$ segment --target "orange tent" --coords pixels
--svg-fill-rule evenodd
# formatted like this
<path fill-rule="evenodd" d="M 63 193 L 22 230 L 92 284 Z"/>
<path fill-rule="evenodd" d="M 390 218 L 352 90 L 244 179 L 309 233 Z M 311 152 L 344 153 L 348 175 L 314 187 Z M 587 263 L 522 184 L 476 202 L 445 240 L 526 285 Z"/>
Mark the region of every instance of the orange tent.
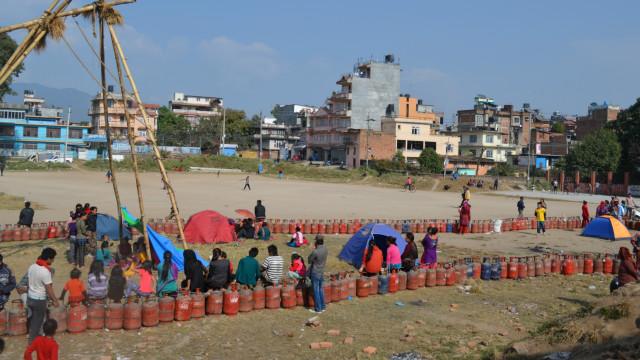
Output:
<path fill-rule="evenodd" d="M 188 243 L 198 243 L 202 244 L 207 243 L 227 243 L 237 240 L 233 226 L 229 224 L 228 218 L 215 211 L 210 210 L 206 210 L 195 214 L 190 217 L 184 229 L 185 236 Z"/>

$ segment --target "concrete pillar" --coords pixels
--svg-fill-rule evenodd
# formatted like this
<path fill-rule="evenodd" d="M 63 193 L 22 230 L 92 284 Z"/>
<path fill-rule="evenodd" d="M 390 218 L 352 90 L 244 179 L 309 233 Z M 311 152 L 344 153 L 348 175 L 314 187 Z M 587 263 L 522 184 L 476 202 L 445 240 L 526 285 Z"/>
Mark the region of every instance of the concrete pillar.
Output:
<path fill-rule="evenodd" d="M 596 191 L 596 173 L 597 172 L 593 171 L 591 173 L 590 181 L 592 192 L 593 193 L 597 192 Z"/>
<path fill-rule="evenodd" d="M 546 178 L 547 182 L 550 182 L 551 180 L 551 172 L 550 168 L 547 168 L 546 173 Z"/>
<path fill-rule="evenodd" d="M 626 194 L 629 190 L 629 176 L 630 176 L 629 172 L 625 172 L 624 175 L 624 188 Z"/>
<path fill-rule="evenodd" d="M 564 190 L 565 180 L 565 172 L 563 169 L 560 173 L 559 188 L 560 186 L 561 191 Z"/>
<path fill-rule="evenodd" d="M 575 173 L 575 184 L 576 190 L 577 188 L 580 183 L 580 173 L 577 169 Z"/>
<path fill-rule="evenodd" d="M 613 175 L 612 171 L 608 171 L 610 172 L 607 172 L 607 183 L 608 185 L 612 185 L 613 181 Z"/>

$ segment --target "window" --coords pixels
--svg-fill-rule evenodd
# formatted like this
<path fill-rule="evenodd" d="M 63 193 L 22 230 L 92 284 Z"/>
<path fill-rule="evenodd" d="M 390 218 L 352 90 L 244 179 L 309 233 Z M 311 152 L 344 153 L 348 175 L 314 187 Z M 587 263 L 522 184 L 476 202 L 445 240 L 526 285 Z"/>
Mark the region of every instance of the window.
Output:
<path fill-rule="evenodd" d="M 69 138 L 77 139 L 81 139 L 83 137 L 82 130 L 80 129 L 70 129 L 69 136 Z"/>
<path fill-rule="evenodd" d="M 408 141 L 407 144 L 407 149 L 410 150 L 423 150 L 424 146 L 424 143 L 421 141 Z"/>
<path fill-rule="evenodd" d="M 138 136 L 142 137 L 146 137 L 147 135 L 147 134 L 146 130 L 139 130 L 138 132 Z"/>
<path fill-rule="evenodd" d="M 493 150 L 486 150 L 485 154 L 487 158 L 493 158 Z"/>
<path fill-rule="evenodd" d="M 23 134 L 24 137 L 37 137 L 38 135 L 38 128 L 36 127 L 24 127 Z"/>
<path fill-rule="evenodd" d="M 521 124 L 521 118 L 518 116 L 514 116 L 512 119 L 512 125 L 515 126 L 520 126 Z"/>
<path fill-rule="evenodd" d="M 59 128 L 47 128 L 46 131 L 46 137 L 49 138 L 60 138 L 61 136 L 61 129 Z"/>
<path fill-rule="evenodd" d="M 114 107 L 114 100 L 112 99 L 108 99 L 107 102 L 107 106 L 111 108 L 112 107 Z"/>
<path fill-rule="evenodd" d="M 494 136 L 492 135 L 486 135 L 486 142 L 489 143 L 493 143 L 494 139 Z"/>
<path fill-rule="evenodd" d="M 14 136 L 14 127 L 6 126 L 0 126 L 0 136 Z"/>
<path fill-rule="evenodd" d="M 46 150 L 55 151 L 59 151 L 60 149 L 60 144 L 46 144 Z"/>
<path fill-rule="evenodd" d="M 477 135 L 470 135 L 469 138 L 469 142 L 472 143 L 477 143 Z"/>
<path fill-rule="evenodd" d="M 411 131 L 412 135 L 419 135 L 420 133 L 420 127 L 416 126 L 412 126 L 412 127 Z"/>
<path fill-rule="evenodd" d="M 484 116 L 481 114 L 476 114 L 475 117 L 475 126 L 483 126 L 484 124 Z"/>
<path fill-rule="evenodd" d="M 13 149 L 13 143 L 7 142 L 0 142 L 0 149 Z"/>
<path fill-rule="evenodd" d="M 397 147 L 395 147 L 399 150 L 403 150 L 404 149 L 406 145 L 406 141 L 404 140 L 397 140 Z"/>
<path fill-rule="evenodd" d="M 24 143 L 23 145 L 23 149 L 30 150 L 37 150 L 37 144 L 35 143 Z"/>
<path fill-rule="evenodd" d="M 397 129 L 400 130 L 401 129 L 401 125 L 397 125 Z"/>
<path fill-rule="evenodd" d="M 120 122 L 123 123 L 125 122 L 125 117 L 124 115 L 120 115 Z"/>

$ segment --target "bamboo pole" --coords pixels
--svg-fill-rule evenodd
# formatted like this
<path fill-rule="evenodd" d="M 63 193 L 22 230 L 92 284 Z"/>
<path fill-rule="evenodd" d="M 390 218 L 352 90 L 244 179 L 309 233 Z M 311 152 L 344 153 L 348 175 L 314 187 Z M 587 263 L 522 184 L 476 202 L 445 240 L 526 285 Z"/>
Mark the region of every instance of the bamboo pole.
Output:
<path fill-rule="evenodd" d="M 142 226 L 142 230 L 147 251 L 148 258 L 151 259 L 151 249 L 147 230 L 145 224 L 145 213 L 144 202 L 140 178 L 139 177 L 139 173 L 137 155 L 135 145 L 135 140 L 134 136 L 133 125 L 128 108 L 128 106 L 125 106 L 125 116 L 127 120 L 128 134 L 128 138 L 131 151 L 132 162 L 135 180 L 139 206 L 140 215 L 139 219 Z M 122 71 L 120 60 L 114 47 L 114 53 L 115 61 L 121 93 L 124 99 L 126 99 L 126 88 Z M 159 258 L 162 255 L 158 254 Z"/>
<path fill-rule="evenodd" d="M 42 19 L 39 18 L 16 24 L 3 27 L 0 27 L 0 33 L 4 33 L 22 29 L 30 28 L 35 25 L 38 25 Z M 60 12 L 56 17 L 61 17 L 76 16 L 88 12 L 92 11 L 96 8 L 96 4 L 95 3 L 71 10 Z M 132 3 L 134 3 L 138 0 L 116 0 L 112 2 L 106 3 L 105 2 L 105 6 L 115 6 Z"/>
<path fill-rule="evenodd" d="M 100 57 L 101 63 L 100 67 L 101 71 L 102 100 L 103 110 L 103 114 L 105 121 L 105 129 L 107 142 L 108 162 L 112 177 L 112 184 L 116 202 L 119 225 L 119 233 L 120 241 L 122 241 L 123 237 L 122 210 L 120 197 L 115 170 L 113 165 L 112 150 L 112 145 L 111 130 L 109 122 L 108 101 L 106 78 L 105 46 L 104 41 L 105 24 L 102 15 L 99 20 L 100 34 Z M 124 98 L 123 100 L 126 107 L 126 102 Z"/>
<path fill-rule="evenodd" d="M 108 25 L 114 47 L 118 54 L 121 60 L 127 76 L 131 85 L 133 94 L 140 110 L 142 114 L 147 131 L 147 135 L 152 146 L 158 167 L 161 173 L 162 179 L 167 189 L 172 206 L 173 211 L 175 215 L 179 232 L 184 248 L 189 249 L 185 238 L 183 226 L 174 191 L 172 186 L 168 178 L 166 170 L 162 161 L 160 152 L 158 148 L 154 132 L 152 131 L 153 127 L 149 122 L 148 115 L 145 110 L 136 85 L 121 46 L 113 25 Z"/>

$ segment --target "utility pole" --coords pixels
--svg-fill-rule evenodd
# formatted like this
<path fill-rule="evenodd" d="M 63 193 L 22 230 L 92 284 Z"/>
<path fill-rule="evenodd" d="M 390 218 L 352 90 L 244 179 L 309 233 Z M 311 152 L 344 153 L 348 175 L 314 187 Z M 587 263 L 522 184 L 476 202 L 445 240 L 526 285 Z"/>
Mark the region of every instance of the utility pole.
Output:
<path fill-rule="evenodd" d="M 531 152 L 532 132 L 533 128 L 532 127 L 532 122 L 531 124 L 532 117 L 529 117 L 529 133 L 528 152 L 528 156 L 527 177 L 527 189 L 531 188 L 530 187 L 530 179 L 531 159 Z"/>
<path fill-rule="evenodd" d="M 370 152 L 369 139 L 371 129 L 371 125 L 370 124 L 376 120 L 369 118 L 365 121 L 367 121 L 367 125 L 366 144 L 366 156 L 365 165 L 367 172 L 369 169 L 369 156 Z"/>
<path fill-rule="evenodd" d="M 67 122 L 66 127 L 66 134 L 65 139 L 64 150 L 63 161 L 66 162 L 67 160 L 68 143 L 70 126 L 70 120 L 72 109 L 73 108 L 69 107 L 68 112 Z"/>
<path fill-rule="evenodd" d="M 259 158 L 259 162 L 261 165 L 262 161 L 262 154 L 263 144 L 262 131 L 263 119 L 262 112 L 260 112 L 260 116 L 259 133 L 259 152 L 258 150 Z"/>
<path fill-rule="evenodd" d="M 221 141 L 221 146 L 219 150 L 219 155 L 222 155 L 224 150 L 225 141 L 226 133 L 226 108 L 224 104 L 224 99 L 223 101 L 222 99 L 223 103 L 222 102 L 223 116 L 222 132 Z"/>

